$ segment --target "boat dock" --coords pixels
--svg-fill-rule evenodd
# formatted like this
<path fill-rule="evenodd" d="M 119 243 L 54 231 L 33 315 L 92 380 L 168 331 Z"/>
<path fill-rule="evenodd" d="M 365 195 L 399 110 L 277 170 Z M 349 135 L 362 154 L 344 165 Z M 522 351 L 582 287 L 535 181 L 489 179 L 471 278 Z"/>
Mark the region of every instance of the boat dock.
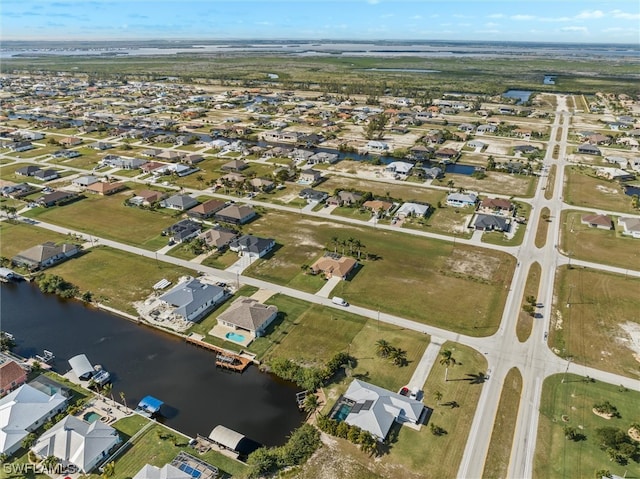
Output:
<path fill-rule="evenodd" d="M 238 372 L 243 372 L 252 362 L 252 360 L 246 357 L 220 347 L 205 342 L 193 336 L 186 336 L 185 338 L 186 342 L 206 349 L 216 353 L 216 358 L 215 363 L 217 367 Z"/>

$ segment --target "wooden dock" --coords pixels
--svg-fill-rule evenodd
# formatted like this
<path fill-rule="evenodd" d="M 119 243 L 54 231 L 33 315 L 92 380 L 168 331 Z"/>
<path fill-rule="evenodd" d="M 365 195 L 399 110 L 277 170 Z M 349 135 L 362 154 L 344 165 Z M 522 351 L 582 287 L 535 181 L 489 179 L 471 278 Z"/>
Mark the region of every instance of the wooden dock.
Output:
<path fill-rule="evenodd" d="M 185 337 L 186 342 L 199 346 L 216 353 L 216 358 L 215 362 L 216 366 L 221 368 L 239 372 L 243 372 L 252 362 L 249 358 L 244 357 L 225 349 L 192 337 L 190 335 Z"/>

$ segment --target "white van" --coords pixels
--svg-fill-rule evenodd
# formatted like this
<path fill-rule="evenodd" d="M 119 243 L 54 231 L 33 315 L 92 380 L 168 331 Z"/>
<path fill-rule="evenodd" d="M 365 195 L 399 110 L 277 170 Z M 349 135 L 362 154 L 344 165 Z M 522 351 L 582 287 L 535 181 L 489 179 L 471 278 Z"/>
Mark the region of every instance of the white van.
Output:
<path fill-rule="evenodd" d="M 349 303 L 348 303 L 343 299 L 340 297 L 335 296 L 332 298 L 332 302 L 335 304 L 343 306 L 349 306 Z"/>

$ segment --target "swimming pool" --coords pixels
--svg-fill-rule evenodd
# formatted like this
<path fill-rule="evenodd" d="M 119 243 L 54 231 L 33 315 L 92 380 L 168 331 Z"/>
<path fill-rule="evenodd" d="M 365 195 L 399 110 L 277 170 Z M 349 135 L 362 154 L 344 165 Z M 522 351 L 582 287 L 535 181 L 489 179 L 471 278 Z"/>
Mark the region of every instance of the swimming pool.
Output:
<path fill-rule="evenodd" d="M 229 340 L 237 342 L 241 342 L 245 341 L 245 337 L 244 335 L 232 332 L 229 332 L 225 334 L 225 338 Z"/>
<path fill-rule="evenodd" d="M 100 419 L 101 417 L 100 415 L 95 412 L 92 411 L 85 414 L 84 413 L 83 419 L 88 422 L 92 423 Z"/>
<path fill-rule="evenodd" d="M 197 479 L 201 476 L 201 472 L 195 469 L 188 465 L 183 463 L 179 467 L 179 469 L 183 471 L 193 477 L 193 478 Z"/>
<path fill-rule="evenodd" d="M 341 422 L 345 420 L 349 414 L 352 408 L 352 406 L 348 404 L 344 403 L 342 403 L 336 412 L 333 417 L 336 421 Z"/>

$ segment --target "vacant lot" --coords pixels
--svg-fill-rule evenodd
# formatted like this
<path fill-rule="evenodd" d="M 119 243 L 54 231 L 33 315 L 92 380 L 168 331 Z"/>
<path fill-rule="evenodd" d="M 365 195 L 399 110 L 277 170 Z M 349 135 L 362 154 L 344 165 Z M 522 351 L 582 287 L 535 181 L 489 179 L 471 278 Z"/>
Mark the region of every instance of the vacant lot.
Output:
<path fill-rule="evenodd" d="M 576 478 L 594 477 L 595 470 L 606 469 L 619 477 L 640 477 L 640 464 L 632 459 L 625 467 L 610 461 L 605 451 L 601 450 L 596 432 L 597 428 L 614 427 L 627 431 L 631 423 L 640 421 L 640 395 L 637 391 L 623 390 L 619 387 L 611 384 L 586 382 L 582 377 L 568 374 L 564 383 L 565 375 L 561 374 L 546 378 L 543 384 L 537 442 L 534 463 L 534 477 L 541 478 L 559 477 Z M 593 405 L 608 401 L 618 409 L 621 418 L 604 419 L 592 413 Z M 575 427 L 577 431 L 585 436 L 584 440 L 573 441 L 565 439 L 564 426 Z"/>
<path fill-rule="evenodd" d="M 566 185 L 564 195 L 565 202 L 573 205 L 626 213 L 638 213 L 631 207 L 631 197 L 625 195 L 619 183 L 596 177 L 592 169 L 588 168 L 571 166 L 566 169 Z"/>
<path fill-rule="evenodd" d="M 168 210 L 162 211 L 153 211 L 124 206 L 123 202 L 132 195 L 133 190 L 126 190 L 111 196 L 105 197 L 87 194 L 86 198 L 67 205 L 48 208 L 35 208 L 25 213 L 25 216 L 34 218 L 86 233 L 153 250 L 160 248 L 166 244 L 166 238 L 160 236 L 161 231 L 179 219 L 170 215 Z"/>
<path fill-rule="evenodd" d="M 494 424 L 493 430 L 484 468 L 483 477 L 494 478 L 507 477 L 509 462 L 512 446 L 515 424 L 514 418 L 517 414 L 520 398 L 522 386 L 522 376 L 517 368 L 512 368 L 508 373 L 504 381 L 499 405 Z"/>
<path fill-rule="evenodd" d="M 504 194 L 512 196 L 527 197 L 533 196 L 537 178 L 536 176 L 528 176 L 505 173 L 493 171 L 487 171 L 485 179 L 477 179 L 472 176 L 467 175 L 447 173 L 446 177 L 439 182 L 443 185 L 447 185 L 448 181 L 453 180 L 456 188 L 462 187 L 470 191 Z"/>
<path fill-rule="evenodd" d="M 563 225 L 561 232 L 561 248 L 563 252 L 573 258 L 626 268 L 640 270 L 640 242 L 636 239 L 622 235 L 614 230 L 604 230 L 590 227 L 581 223 L 581 218 L 592 213 L 581 211 L 563 211 L 561 220 Z M 612 216 L 613 223 L 616 224 L 617 218 Z"/>
<path fill-rule="evenodd" d="M 246 232 L 273 238 L 282 246 L 268 259 L 258 260 L 247 270 L 247 274 L 279 284 L 304 285 L 308 277 L 301 270 L 302 264 L 309 264 L 323 253 L 325 247 L 332 249 L 331 238 L 335 236 L 340 240 L 357 239 L 364 245 L 362 265 L 352 279 L 340 282 L 333 293 L 343 296 L 350 302 L 472 335 L 488 335 L 495 331 L 499 322 L 515 261 L 511 256 L 499 252 L 464 246 L 364 227 L 353 227 L 334 222 L 317 221 L 282 212 L 270 212 L 244 228 Z M 377 259 L 363 259 L 367 252 Z M 343 252 L 343 247 L 337 247 L 338 254 Z M 376 290 L 381 294 L 370 294 Z"/>
<path fill-rule="evenodd" d="M 640 279 L 582 268 L 572 268 L 562 267 L 558 271 L 549 344 L 561 357 L 572 357 L 574 362 L 583 364 L 630 377 L 640 377 L 640 318 L 637 313 L 640 309 Z"/>
<path fill-rule="evenodd" d="M 10 259 L 18 253 L 33 246 L 49 241 L 56 243 L 67 241 L 71 242 L 69 237 L 64 235 L 40 228 L 22 223 L 11 223 L 5 221 L 0 224 L 0 255 Z"/>
<path fill-rule="evenodd" d="M 47 272 L 58 275 L 78 286 L 81 291 L 92 291 L 94 300 L 131 314 L 137 314 L 131 303 L 145 299 L 153 291 L 152 286 L 160 280 L 164 278 L 175 283 L 181 276 L 193 275 L 194 271 L 145 258 L 119 250 L 115 250 L 104 246 L 98 246 L 88 250 L 83 254 L 47 270 Z"/>

